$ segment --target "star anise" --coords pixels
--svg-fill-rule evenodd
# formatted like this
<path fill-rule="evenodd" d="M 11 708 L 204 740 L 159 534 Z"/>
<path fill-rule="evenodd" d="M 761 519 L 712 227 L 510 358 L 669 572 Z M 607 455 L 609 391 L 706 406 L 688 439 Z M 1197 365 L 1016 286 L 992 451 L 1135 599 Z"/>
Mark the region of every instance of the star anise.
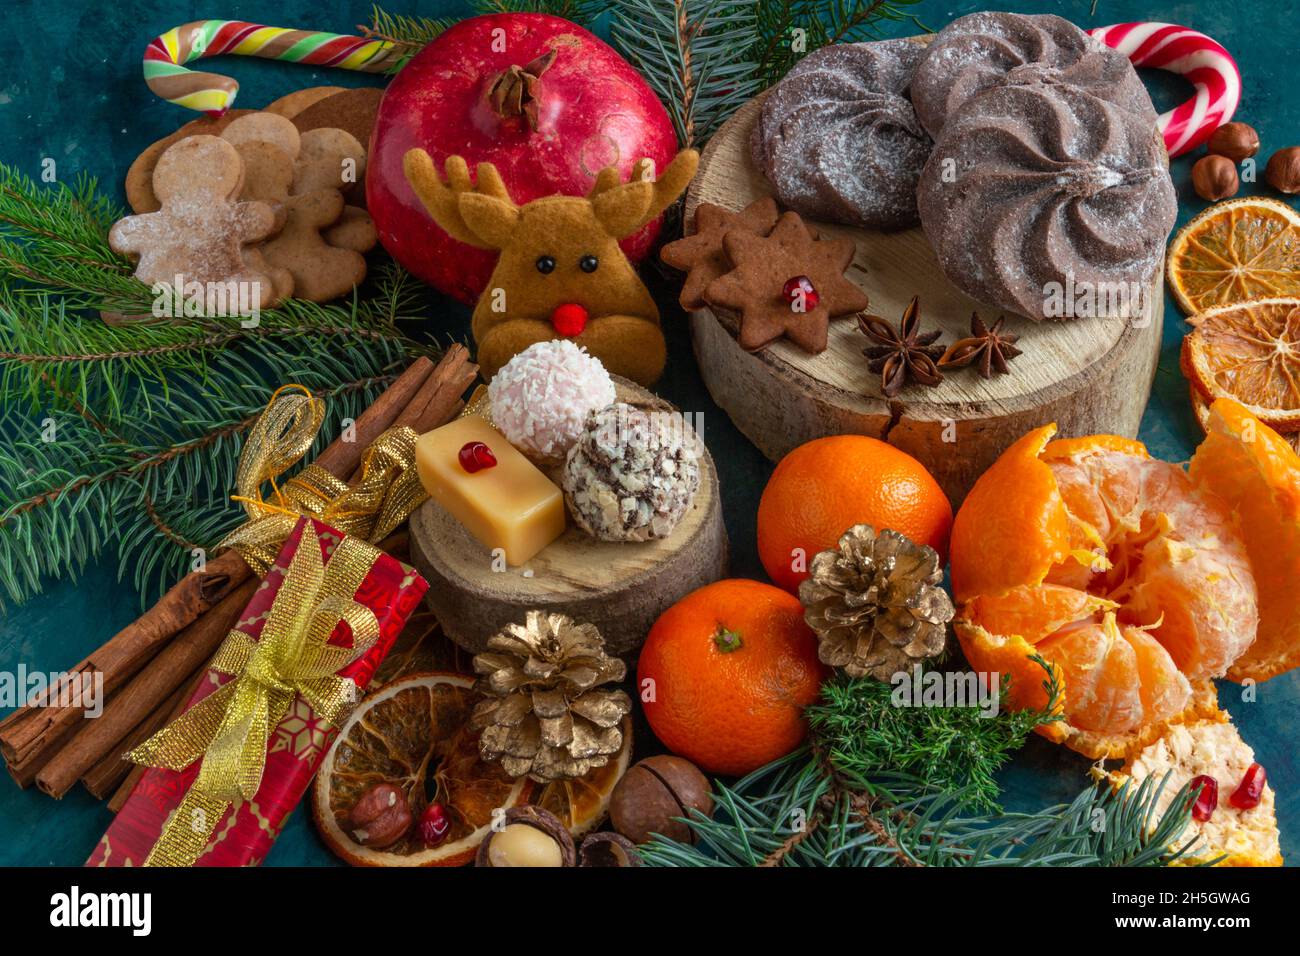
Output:
<path fill-rule="evenodd" d="M 882 318 L 874 315 L 859 315 L 859 328 L 869 339 L 879 344 L 864 349 L 863 354 L 868 357 L 870 371 L 881 373 L 882 389 L 885 396 L 893 398 L 911 381 L 933 387 L 940 383 L 942 375 L 936 363 L 944 353 L 944 346 L 935 344 L 942 331 L 920 332 L 919 297 L 914 296 L 903 314 L 897 330 Z"/>
<path fill-rule="evenodd" d="M 1019 335 L 1001 332 L 1005 322 L 1005 316 L 1000 316 L 990 329 L 975 312 L 971 319 L 971 336 L 954 342 L 943 354 L 938 363 L 941 369 L 967 366 L 978 362 L 978 373 L 985 379 L 990 379 L 995 371 L 999 374 L 1009 374 L 1009 361 L 1023 353 L 1014 345 Z"/>

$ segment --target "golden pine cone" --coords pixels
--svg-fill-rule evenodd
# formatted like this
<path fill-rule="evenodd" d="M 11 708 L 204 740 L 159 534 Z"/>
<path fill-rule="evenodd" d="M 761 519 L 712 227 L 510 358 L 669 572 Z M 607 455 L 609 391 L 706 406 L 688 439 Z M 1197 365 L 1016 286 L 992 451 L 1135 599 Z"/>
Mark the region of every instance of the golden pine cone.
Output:
<path fill-rule="evenodd" d="M 809 577 L 800 586 L 799 598 L 805 607 L 805 620 L 818 636 L 820 660 L 857 678 L 868 674 L 886 682 L 897 672 L 908 670 L 914 662 L 939 655 L 946 645 L 947 625 L 956 612 L 950 597 L 942 587 L 942 572 L 937 552 L 889 529 L 878 533 L 863 523 L 847 530 L 835 549 L 819 552 L 812 560 Z"/>
<path fill-rule="evenodd" d="M 539 781 L 579 777 L 604 764 L 623 747 L 621 722 L 631 709 L 630 697 L 622 691 L 599 686 L 625 678 L 625 662 L 607 654 L 599 630 L 591 624 L 576 622 L 564 615 L 529 611 L 524 624 L 512 624 L 487 641 L 487 649 L 474 657 L 475 672 L 482 675 L 474 687 L 484 698 L 475 706 L 470 727 L 480 731 L 479 752 L 485 760 L 498 761 L 512 777 L 529 776 Z"/>

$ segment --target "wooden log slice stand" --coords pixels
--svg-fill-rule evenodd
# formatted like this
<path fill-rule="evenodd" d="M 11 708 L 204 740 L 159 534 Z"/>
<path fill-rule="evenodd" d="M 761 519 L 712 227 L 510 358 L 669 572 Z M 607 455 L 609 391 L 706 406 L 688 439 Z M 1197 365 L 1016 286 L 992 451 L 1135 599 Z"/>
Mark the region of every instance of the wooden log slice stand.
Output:
<path fill-rule="evenodd" d="M 924 462 L 957 507 L 978 476 L 1016 439 L 1035 426 L 1055 421 L 1062 436 L 1109 433 L 1135 438 L 1151 389 L 1161 338 L 1163 295 L 1158 272 L 1147 294 L 1148 314 L 1137 320 L 1104 317 L 1042 323 L 1011 315 L 1007 330 L 1018 333 L 1024 354 L 1013 362 L 1012 373 L 984 380 L 971 368 L 950 371 L 938 387 L 908 386 L 892 401 L 882 395 L 879 376 L 870 372 L 861 350 L 869 343 L 852 318 L 831 321 L 829 348 L 815 357 L 782 340 L 757 353 L 746 352 L 735 342 L 736 316 L 705 309 L 692 313 L 690 321 L 700 372 L 711 394 L 738 427 L 769 459 L 778 460 L 796 446 L 822 436 L 846 433 L 869 435 L 898 447 Z M 913 295 L 919 295 L 923 329 L 943 328 L 945 345 L 968 335 L 970 316 L 976 310 L 990 324 L 1000 315 L 997 308 L 980 304 L 955 288 L 944 276 L 921 227 L 889 234 L 816 222 L 822 234 L 855 240 L 858 252 L 847 274 L 869 294 L 869 311 L 896 324 Z M 750 139 L 761 107 L 761 97 L 743 106 L 710 140 L 686 201 L 686 222 L 691 225 L 700 201 L 738 210 L 773 191 L 750 158 Z"/>
<path fill-rule="evenodd" d="M 495 568 L 491 552 L 435 501 L 426 502 L 410 518 L 412 561 L 430 583 L 427 599 L 447 635 L 473 654 L 482 651 L 488 638 L 508 624 L 523 622 L 527 610 L 557 611 L 598 626 L 611 652 L 632 659 L 659 614 L 685 594 L 726 575 L 728 543 L 722 517 L 718 480 L 713 460 L 705 449 L 700 459 L 701 483 L 690 509 L 667 539 L 640 543 L 600 542 L 570 523 L 564 534 L 522 567 Z M 629 381 L 615 378 L 619 401 L 670 412 L 673 406 Z"/>

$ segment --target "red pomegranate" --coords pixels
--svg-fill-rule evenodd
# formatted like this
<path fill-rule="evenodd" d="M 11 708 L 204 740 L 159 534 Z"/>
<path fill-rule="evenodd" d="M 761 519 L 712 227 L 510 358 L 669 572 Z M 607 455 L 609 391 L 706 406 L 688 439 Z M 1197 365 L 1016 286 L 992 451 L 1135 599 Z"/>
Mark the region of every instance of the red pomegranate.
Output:
<path fill-rule="evenodd" d="M 372 139 L 367 177 L 367 203 L 385 248 L 407 269 L 440 290 L 470 304 L 484 289 L 497 255 L 456 241 L 435 225 L 403 176 L 403 156 L 411 147 L 424 147 L 440 170 L 447 156 L 460 155 L 471 165 L 489 160 L 497 167 L 517 204 L 555 193 L 585 195 L 601 168 L 615 164 L 626 179 L 638 158 L 649 157 L 662 170 L 677 152 L 676 136 L 668 114 L 641 76 L 606 43 L 568 20 L 543 14 L 494 14 L 467 19 L 449 29 L 412 59 L 393 79 L 381 103 Z M 634 263 L 645 256 L 660 228 L 657 220 L 623 242 L 624 251 Z"/>

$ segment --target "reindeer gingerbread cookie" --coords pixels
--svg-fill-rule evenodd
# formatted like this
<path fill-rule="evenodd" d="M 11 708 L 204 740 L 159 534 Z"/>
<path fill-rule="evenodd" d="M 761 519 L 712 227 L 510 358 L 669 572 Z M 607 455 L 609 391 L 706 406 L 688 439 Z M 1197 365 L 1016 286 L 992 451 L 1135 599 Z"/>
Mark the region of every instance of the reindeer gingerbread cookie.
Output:
<path fill-rule="evenodd" d="M 683 192 L 698 167 L 698 154 L 692 150 L 681 151 L 656 180 L 649 160 L 636 163 L 631 180 L 623 184 L 615 168 L 603 169 L 587 197 L 552 195 L 517 207 L 494 166 L 485 162 L 477 167 L 477 182 L 472 185 L 466 161 L 456 155 L 447 159 L 445 183 L 426 152 L 417 148 L 404 154 L 404 174 L 435 222 L 455 239 L 480 248 L 500 250 L 500 258 L 471 318 L 478 363 L 489 380 L 511 357 L 536 342 L 565 338 L 585 348 L 612 372 L 647 386 L 660 376 L 667 356 L 657 305 L 617 243 L 658 216 Z"/>

